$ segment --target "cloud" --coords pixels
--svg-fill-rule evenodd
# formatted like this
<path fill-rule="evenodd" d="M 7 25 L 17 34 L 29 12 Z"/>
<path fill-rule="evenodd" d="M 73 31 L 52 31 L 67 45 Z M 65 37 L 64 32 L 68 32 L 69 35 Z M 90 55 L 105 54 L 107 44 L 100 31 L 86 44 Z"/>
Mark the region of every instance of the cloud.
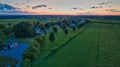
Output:
<path fill-rule="evenodd" d="M 13 6 L 6 4 L 4 4 L 0 3 L 0 10 L 11 10 L 20 9 Z"/>
<path fill-rule="evenodd" d="M 108 6 L 110 8 L 113 6 Z"/>
<path fill-rule="evenodd" d="M 73 7 L 73 8 L 70 9 L 77 10 L 85 10 L 82 8 Z"/>
<path fill-rule="evenodd" d="M 26 6 L 26 8 L 30 8 L 30 6 Z"/>
<path fill-rule="evenodd" d="M 105 2 L 97 3 L 100 5 L 108 5 L 114 2 L 111 1 L 109 1 Z"/>
<path fill-rule="evenodd" d="M 47 7 L 47 5 L 43 5 L 45 4 L 41 5 L 37 5 L 32 7 L 32 9 L 42 8 L 43 7 Z"/>
<path fill-rule="evenodd" d="M 21 14 L 33 14 L 31 12 L 23 11 L 22 9 L 12 6 L 8 4 L 4 4 L 0 3 L 0 15 L 8 15 Z"/>
<path fill-rule="evenodd" d="M 93 6 L 89 8 L 91 8 L 92 9 L 97 8 L 99 7 Z"/>
<path fill-rule="evenodd" d="M 94 6 L 90 7 L 91 9 L 102 8 L 104 7 L 102 6 Z"/>
<path fill-rule="evenodd" d="M 5 11 L 0 11 L 0 15 L 29 15 L 34 14 L 36 13 L 26 11 L 14 10 L 9 10 Z"/>
<path fill-rule="evenodd" d="M 50 9 L 54 9 L 52 8 L 47 8 Z"/>
<path fill-rule="evenodd" d="M 115 12 L 120 12 L 120 10 L 116 9 L 107 9 L 104 11 Z"/>

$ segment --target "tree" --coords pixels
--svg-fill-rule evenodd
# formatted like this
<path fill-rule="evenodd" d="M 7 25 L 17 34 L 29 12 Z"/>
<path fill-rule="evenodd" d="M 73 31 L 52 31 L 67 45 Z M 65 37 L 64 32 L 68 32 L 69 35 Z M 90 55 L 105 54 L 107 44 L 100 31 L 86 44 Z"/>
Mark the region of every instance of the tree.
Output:
<path fill-rule="evenodd" d="M 0 24 L 0 29 L 5 29 L 6 27 L 6 25 L 4 24 Z"/>
<path fill-rule="evenodd" d="M 64 32 L 67 36 L 68 33 L 68 29 L 65 29 Z"/>
<path fill-rule="evenodd" d="M 24 52 L 22 56 L 23 56 L 23 59 L 30 59 L 28 60 L 33 61 L 38 58 L 38 56 L 40 52 L 40 46 L 38 45 L 40 45 L 37 41 L 33 40 L 34 41 L 31 41 L 29 46 L 27 50 Z"/>
<path fill-rule="evenodd" d="M 33 40 L 37 41 L 37 42 L 42 45 L 39 46 L 43 47 L 44 44 L 45 46 L 45 35 L 41 35 L 37 37 Z"/>
<path fill-rule="evenodd" d="M 28 59 L 24 59 L 21 63 L 21 67 L 31 67 L 30 62 L 30 60 Z"/>
<path fill-rule="evenodd" d="M 53 27 L 53 30 L 56 34 L 57 32 L 57 27 Z"/>
<path fill-rule="evenodd" d="M 82 26 L 79 24 L 78 23 L 77 28 L 80 28 Z"/>
<path fill-rule="evenodd" d="M 76 27 L 71 28 L 75 31 L 76 29 Z"/>
<path fill-rule="evenodd" d="M 22 22 L 20 23 L 15 25 L 14 30 L 16 38 L 17 37 L 26 38 L 26 37 L 30 37 L 31 32 L 32 28 L 32 24 L 29 22 Z"/>
<path fill-rule="evenodd" d="M 4 33 L 7 35 L 9 35 L 14 32 L 13 28 L 9 27 L 11 28 L 8 28 L 4 29 Z"/>
<path fill-rule="evenodd" d="M 50 24 L 48 23 L 47 22 L 44 26 L 47 28 L 50 28 Z"/>
<path fill-rule="evenodd" d="M 37 27 L 41 26 L 42 24 L 40 22 L 36 22 L 35 25 Z"/>
<path fill-rule="evenodd" d="M 4 43 L 7 38 L 3 31 L 0 30 L 0 48 L 4 46 Z"/>
<path fill-rule="evenodd" d="M 11 27 L 12 23 L 8 23 L 9 29 Z"/>
<path fill-rule="evenodd" d="M 52 42 L 54 42 L 55 38 L 55 36 L 54 32 L 50 32 L 49 36 L 49 40 Z"/>

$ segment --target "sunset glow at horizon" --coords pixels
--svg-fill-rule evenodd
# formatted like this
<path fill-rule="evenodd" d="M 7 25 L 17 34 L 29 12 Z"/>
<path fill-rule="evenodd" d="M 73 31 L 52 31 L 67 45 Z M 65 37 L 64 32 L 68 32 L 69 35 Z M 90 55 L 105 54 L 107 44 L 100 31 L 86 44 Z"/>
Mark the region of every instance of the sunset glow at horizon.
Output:
<path fill-rule="evenodd" d="M 19 0 L 0 0 L 0 15 L 19 15 L 30 14 L 35 15 L 33 14 L 38 15 L 120 15 L 120 0 L 23 0 L 25 1 L 21 0 L 23 1 Z"/>

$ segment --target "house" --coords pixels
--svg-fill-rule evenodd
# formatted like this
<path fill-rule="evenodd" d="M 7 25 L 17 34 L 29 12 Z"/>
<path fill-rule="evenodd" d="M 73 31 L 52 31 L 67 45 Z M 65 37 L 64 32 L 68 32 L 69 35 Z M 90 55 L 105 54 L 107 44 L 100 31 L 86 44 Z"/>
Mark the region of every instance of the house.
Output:
<path fill-rule="evenodd" d="M 71 23 L 69 26 L 72 28 L 76 26 L 74 23 Z"/>
<path fill-rule="evenodd" d="M 35 27 L 37 28 L 34 28 L 35 33 L 37 34 L 41 34 L 42 32 L 41 28 L 39 27 Z"/>
<path fill-rule="evenodd" d="M 78 23 L 85 23 L 87 21 L 84 20 L 82 20 Z"/>
<path fill-rule="evenodd" d="M 18 45 L 19 47 L 18 41 L 14 40 L 8 40 L 10 41 L 6 41 L 5 44 L 4 50 L 5 50 L 17 47 Z"/>

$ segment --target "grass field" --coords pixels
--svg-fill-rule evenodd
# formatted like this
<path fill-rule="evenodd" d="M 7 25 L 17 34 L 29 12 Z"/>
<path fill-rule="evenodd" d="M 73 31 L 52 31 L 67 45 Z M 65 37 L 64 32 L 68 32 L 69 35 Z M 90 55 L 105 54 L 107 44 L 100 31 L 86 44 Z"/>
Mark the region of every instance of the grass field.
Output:
<path fill-rule="evenodd" d="M 62 48 L 55 54 L 49 57 L 40 63 L 39 62 L 36 64 L 31 65 L 34 67 L 118 67 L 120 66 L 119 62 L 120 64 L 120 52 L 119 54 L 120 49 L 118 48 L 120 48 L 119 43 L 120 45 L 120 34 L 119 29 L 120 31 L 120 25 L 103 24 L 98 24 L 93 23 L 89 28 L 89 29 L 86 30 L 77 37 L 72 41 L 68 44 Z"/>

